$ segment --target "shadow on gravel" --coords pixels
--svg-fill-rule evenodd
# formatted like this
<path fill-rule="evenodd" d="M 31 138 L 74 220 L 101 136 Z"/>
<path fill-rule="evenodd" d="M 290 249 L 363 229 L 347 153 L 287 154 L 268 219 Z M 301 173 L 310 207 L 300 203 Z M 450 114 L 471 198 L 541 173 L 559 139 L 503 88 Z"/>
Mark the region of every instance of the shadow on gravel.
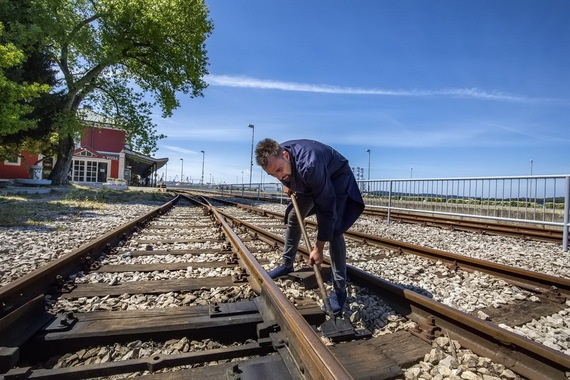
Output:
<path fill-rule="evenodd" d="M 160 192 L 130 191 L 122 191 L 106 189 L 79 189 L 60 194 L 6 195 L 0 196 L 0 227 L 37 227 L 47 231 L 58 227 L 50 226 L 55 221 L 65 221 L 72 224 L 75 220 L 100 216 L 101 212 L 113 212 L 112 204 L 129 204 L 133 205 L 142 204 L 159 206 L 171 200 L 174 196 L 168 193 Z"/>
<path fill-rule="evenodd" d="M 427 290 L 421 287 L 415 286 L 416 285 L 403 284 L 399 283 L 397 285 L 409 290 L 413 291 L 419 294 L 429 298 L 433 298 L 433 294 Z"/>

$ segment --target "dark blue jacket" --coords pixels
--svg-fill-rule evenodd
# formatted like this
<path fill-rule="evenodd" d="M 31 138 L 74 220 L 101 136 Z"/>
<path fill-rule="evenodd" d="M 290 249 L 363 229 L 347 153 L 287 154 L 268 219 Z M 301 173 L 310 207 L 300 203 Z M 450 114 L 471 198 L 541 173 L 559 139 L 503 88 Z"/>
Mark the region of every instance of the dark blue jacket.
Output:
<path fill-rule="evenodd" d="M 280 181 L 302 197 L 312 197 L 315 206 L 313 210 L 317 217 L 318 229 L 317 239 L 323 241 L 330 241 L 345 232 L 358 218 L 364 209 L 364 205 L 359 188 L 346 158 L 331 147 L 313 140 L 289 140 L 280 145 L 290 154 L 292 174 L 289 181 Z"/>

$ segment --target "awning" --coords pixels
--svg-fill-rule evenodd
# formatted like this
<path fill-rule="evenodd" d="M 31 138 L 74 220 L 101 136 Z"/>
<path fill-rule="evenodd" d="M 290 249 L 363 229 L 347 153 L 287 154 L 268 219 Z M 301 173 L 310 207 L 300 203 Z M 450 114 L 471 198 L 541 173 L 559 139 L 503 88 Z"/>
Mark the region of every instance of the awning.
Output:
<path fill-rule="evenodd" d="M 123 149 L 125 156 L 126 166 L 130 167 L 131 173 L 137 174 L 143 178 L 149 176 L 152 172 L 156 171 L 164 166 L 168 162 L 168 158 L 156 158 L 145 156 L 127 149 Z"/>

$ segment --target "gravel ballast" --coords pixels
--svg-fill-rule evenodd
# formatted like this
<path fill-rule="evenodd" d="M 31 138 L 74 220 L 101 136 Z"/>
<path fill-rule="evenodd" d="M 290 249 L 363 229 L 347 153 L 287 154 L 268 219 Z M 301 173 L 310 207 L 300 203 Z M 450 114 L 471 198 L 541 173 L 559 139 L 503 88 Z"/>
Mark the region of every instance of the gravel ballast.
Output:
<path fill-rule="evenodd" d="M 0 227 L 0 282 L 4 285 L 79 247 L 102 234 L 154 209 L 163 202 L 115 203 L 79 214 L 65 215 L 55 215 L 50 225 L 36 225 L 13 227 Z M 569 253 L 563 251 L 559 245 L 503 237 L 480 235 L 466 232 L 443 230 L 439 228 L 397 223 L 387 224 L 363 215 L 351 229 L 387 238 L 523 268 L 542 272 L 570 279 Z M 439 276 L 432 276 L 429 284 L 414 283 L 418 291 L 429 286 L 443 286 L 443 277 L 449 290 L 447 298 L 436 294 L 435 299 L 466 311 L 485 306 L 478 294 L 464 294 L 452 295 L 456 288 L 466 289 L 471 283 L 478 293 L 484 281 L 496 306 L 500 307 L 499 299 L 509 302 L 510 297 L 532 297 L 531 294 L 512 289 L 510 295 L 503 290 L 498 299 L 493 288 L 509 289 L 504 282 L 482 274 L 457 275 L 457 279 L 445 272 L 446 268 L 436 264 L 428 269 L 422 260 L 409 259 L 387 260 L 377 263 L 368 261 L 360 267 L 392 282 L 411 285 L 414 280 L 414 270 L 402 274 L 399 268 L 411 265 L 419 272 L 434 271 Z M 452 347 L 453 343 L 440 338 L 433 346 L 433 350 L 423 362 L 406 370 L 406 378 L 511 379 L 520 378 L 508 369 L 485 361 L 460 347 Z M 554 315 L 541 318 L 523 326 L 503 327 L 570 355 L 570 302 L 566 302 L 568 308 Z M 357 324 L 368 319 L 371 324 L 379 318 L 386 320 L 375 327 L 386 333 L 399 329 L 396 316 L 389 311 L 379 313 L 373 305 L 363 307 L 369 297 L 362 296 L 357 289 L 352 288 L 348 304 L 351 320 Z M 93 300 L 81 299 L 73 308 L 77 311 L 124 309 L 137 300 L 119 299 Z M 141 304 L 169 307 L 193 304 L 207 296 L 200 294 L 183 295 L 171 294 L 173 301 L 165 296 L 159 300 L 152 298 L 141 300 Z M 135 262 L 127 252 L 137 247 L 129 247 L 127 242 L 120 254 L 109 259 L 111 264 Z M 115 278 L 106 274 L 90 274 L 82 278 L 78 278 L 78 282 L 113 282 Z M 153 274 L 125 273 L 119 281 L 150 280 Z M 209 275 L 189 268 L 171 275 L 181 278 Z M 273 211 L 283 212 L 284 205 L 262 205 Z M 293 290 L 293 296 L 288 297 L 294 302 L 296 292 L 303 291 L 290 284 L 283 285 Z M 349 247 L 349 260 L 356 260 L 363 252 L 352 253 Z M 54 310 L 65 309 L 70 305 L 52 304 Z M 173 262 L 187 258 L 173 257 L 166 262 Z M 163 277 L 165 273 L 156 273 L 156 279 Z M 468 299 L 462 305 L 456 299 Z M 273 257 L 270 267 L 277 261 Z M 193 261 L 201 261 L 194 256 Z M 212 258 L 204 257 L 204 262 Z"/>

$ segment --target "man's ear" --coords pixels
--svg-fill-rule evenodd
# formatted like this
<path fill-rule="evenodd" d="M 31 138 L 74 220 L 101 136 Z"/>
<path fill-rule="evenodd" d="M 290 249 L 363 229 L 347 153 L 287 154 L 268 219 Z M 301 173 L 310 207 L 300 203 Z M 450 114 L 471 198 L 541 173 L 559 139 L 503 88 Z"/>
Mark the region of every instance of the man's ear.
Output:
<path fill-rule="evenodd" d="M 284 150 L 282 154 L 284 159 L 288 161 L 290 160 L 290 156 L 288 152 Z"/>

